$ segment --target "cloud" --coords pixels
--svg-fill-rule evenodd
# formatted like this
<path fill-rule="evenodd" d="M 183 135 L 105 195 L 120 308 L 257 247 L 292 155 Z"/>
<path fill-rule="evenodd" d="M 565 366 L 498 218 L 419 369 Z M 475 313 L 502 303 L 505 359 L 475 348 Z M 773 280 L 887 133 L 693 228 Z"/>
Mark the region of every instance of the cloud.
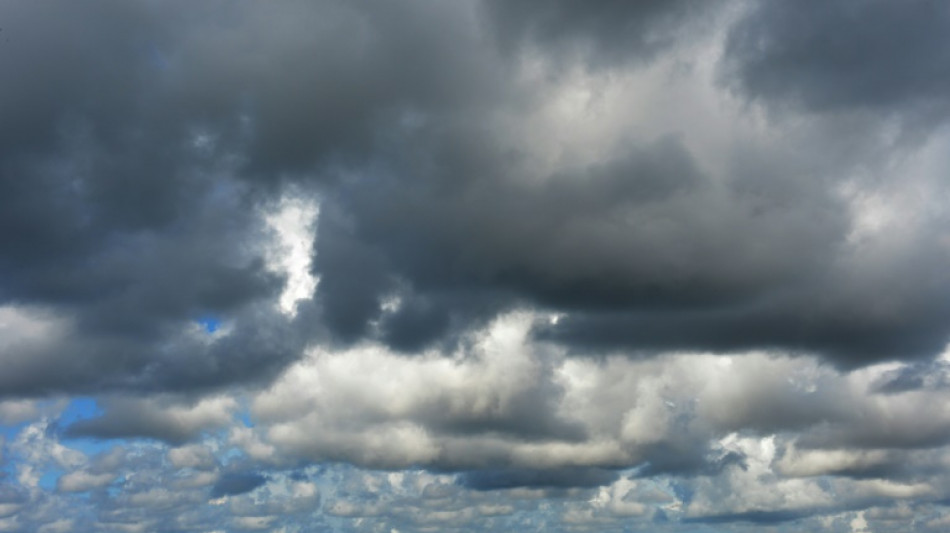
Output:
<path fill-rule="evenodd" d="M 211 492 L 211 496 L 217 498 L 223 496 L 228 496 L 241 494 L 252 491 L 266 483 L 266 478 L 258 473 L 251 472 L 247 473 L 234 473 L 226 474 L 213 485 Z"/>
<path fill-rule="evenodd" d="M 846 368 L 886 359 L 932 357 L 945 343 L 946 248 L 926 245 L 939 236 L 939 214 L 924 216 L 900 234 L 910 244 L 900 249 L 885 246 L 898 229 L 879 226 L 875 241 L 853 242 L 861 204 L 893 182 L 885 124 L 854 118 L 757 125 L 741 105 L 723 107 L 722 76 L 735 85 L 737 98 L 782 98 L 787 87 L 820 113 L 823 101 L 903 107 L 940 99 L 928 73 L 937 59 L 919 52 L 937 39 L 941 9 L 919 2 L 900 14 L 901 28 L 929 22 L 899 47 L 887 46 L 896 33 L 873 31 L 892 9 L 879 2 L 854 14 L 838 3 L 808 12 L 786 6 L 678 3 L 588 6 L 528 2 L 434 7 L 419 1 L 396 13 L 383 2 L 356 6 L 292 3 L 275 14 L 245 2 L 227 8 L 228 24 L 208 28 L 200 13 L 178 18 L 173 7 L 139 4 L 117 7 L 103 0 L 93 8 L 127 21 L 123 29 L 83 26 L 81 16 L 48 16 L 53 7 L 9 7 L 10 26 L 38 28 L 4 53 L 12 69 L 42 58 L 43 68 L 26 70 L 4 101 L 14 112 L 3 130 L 12 140 L 2 171 L 6 223 L 3 299 L 18 313 L 43 312 L 60 324 L 58 342 L 20 346 L 4 389 L 17 394 L 128 389 L 199 390 L 270 379 L 300 356 L 308 340 L 346 345 L 370 338 L 407 352 L 451 344 L 510 309 L 530 305 L 566 315 L 557 324 L 538 329 L 540 337 L 586 350 L 619 349 L 648 354 L 671 350 L 789 350 L 816 354 Z M 289 277 L 269 267 L 267 208 L 290 194 L 321 199 L 311 274 L 320 281 L 310 302 L 301 292 L 296 319 L 275 310 Z M 235 326 L 210 348 L 183 341 L 191 323 L 207 315 Z M 851 16 L 854 47 L 829 55 L 814 52 Z M 887 304 L 865 301 L 885 279 L 913 270 L 917 274 L 891 293 Z M 823 18 L 801 36 L 782 29 L 793 16 Z M 900 69 L 870 95 L 859 94 L 860 80 Z M 528 46 L 541 63 L 505 61 L 506 50 Z M 864 49 L 888 51 L 877 60 L 846 61 Z M 606 70 L 558 69 L 573 62 L 612 65 Z M 404 57 L 420 57 L 412 71 L 392 67 Z M 201 353 L 184 367 L 179 352 Z M 837 56 L 854 68 L 827 68 Z M 708 32 L 689 29 L 706 20 Z M 937 194 L 939 183 L 920 184 Z"/>
<path fill-rule="evenodd" d="M 0 66 L 8 79 L 0 96 L 0 507 L 0 531 L 200 531 L 320 529 L 366 531 L 684 530 L 693 521 L 732 531 L 768 523 L 806 530 L 888 530 L 903 520 L 924 531 L 945 523 L 950 419 L 946 414 L 950 299 L 948 187 L 947 7 L 934 2 L 770 2 L 755 0 L 636 2 L 370 0 L 358 3 L 288 0 L 278 7 L 241 0 L 192 7 L 173 2 L 94 0 L 80 8 L 67 2 L 0 5 Z"/>
<path fill-rule="evenodd" d="M 93 437 L 105 439 L 133 438 L 137 437 L 158 439 L 174 444 L 181 444 L 197 437 L 204 431 L 225 426 L 231 421 L 236 404 L 230 397 L 211 397 L 191 405 L 160 404 L 154 399 L 117 398 L 102 400 L 102 406 L 105 412 L 97 417 L 79 420 L 66 427 L 64 432 L 67 437 Z M 188 463 L 182 452 L 176 451 L 175 456 L 181 461 Z"/>
<path fill-rule="evenodd" d="M 5 139 L 0 184 L 3 200 L 3 302 L 27 302 L 75 325 L 63 342 L 84 355 L 64 359 L 58 346 L 30 358 L 46 360 L 43 368 L 10 374 L 4 388 L 21 394 L 147 386 L 173 390 L 244 381 L 288 363 L 299 347 L 269 349 L 258 345 L 236 372 L 221 368 L 212 352 L 196 360 L 207 361 L 200 380 L 168 367 L 164 356 L 191 322 L 208 313 L 229 320 L 253 307 L 269 326 L 242 323 L 235 329 L 239 346 L 271 334 L 275 320 L 260 315 L 281 289 L 281 280 L 265 268 L 261 208 L 279 196 L 278 174 L 301 171 L 318 183 L 326 173 L 314 165 L 368 144 L 378 125 L 443 82 L 433 95 L 474 94 L 478 60 L 461 49 L 427 45 L 433 32 L 411 30 L 406 24 L 429 28 L 423 21 L 404 17 L 397 23 L 384 3 L 370 5 L 365 12 L 341 6 L 296 4 L 277 14 L 261 11 L 250 3 L 231 6 L 227 14 L 233 23 L 208 32 L 200 15 L 178 18 L 172 6 L 116 5 L 105 0 L 80 13 L 67 6 L 11 6 L 4 10 L 8 33 L 17 45 L 4 48 L 4 68 L 22 72 L 0 105 L 11 112 L 0 136 Z M 437 64 L 458 66 L 458 76 L 433 78 L 438 66 L 421 77 L 393 68 L 395 57 L 428 53 Z M 442 7 L 427 16 L 465 30 L 464 13 Z M 295 64 L 296 83 L 281 83 L 285 68 L 265 58 L 279 56 Z M 123 30 L 83 22 L 95 12 L 124 23 Z M 351 57 L 337 55 L 334 34 L 352 41 Z M 356 38 L 362 23 L 377 27 L 371 39 Z M 305 33 L 266 31 L 281 25 L 309 29 Z M 323 86 L 323 97 L 312 98 L 306 86 Z M 309 55 L 311 49 L 326 50 L 322 58 Z M 347 135 L 330 124 L 346 125 Z M 216 92 L 228 86 L 228 97 Z M 77 358 L 91 364 L 72 365 Z"/>
<path fill-rule="evenodd" d="M 83 471 L 75 471 L 64 475 L 57 480 L 57 488 L 62 491 L 69 492 L 82 492 L 104 487 L 110 484 L 114 479 L 114 475 L 108 473 L 98 474 L 94 474 Z"/>
<path fill-rule="evenodd" d="M 761 352 L 729 356 L 689 353 L 636 361 L 620 355 L 584 359 L 531 341 L 530 327 L 538 318 L 523 312 L 499 320 L 465 343 L 472 351 L 456 353 L 452 359 L 430 355 L 407 358 L 376 345 L 337 353 L 314 352 L 287 372 L 273 387 L 258 394 L 251 405 L 256 423 L 238 443 L 249 454 L 271 462 L 293 464 L 295 459 L 344 461 L 371 468 L 421 467 L 462 474 L 460 482 L 471 489 L 522 486 L 594 486 L 610 482 L 623 474 L 645 479 L 668 476 L 690 479 L 723 479 L 735 475 L 754 476 L 756 455 L 761 469 L 778 478 L 809 478 L 826 475 L 911 481 L 940 461 L 950 423 L 939 411 L 945 388 L 923 389 L 883 395 L 875 385 L 900 367 L 892 363 L 849 372 L 838 371 L 814 358 L 779 356 Z M 768 439 L 768 455 L 757 448 L 759 439 Z M 527 421 L 519 426 L 507 419 Z"/>
<path fill-rule="evenodd" d="M 868 110 L 883 112 L 919 111 L 923 108 L 944 110 L 943 94 L 949 80 L 939 66 L 946 60 L 942 28 L 950 15 L 945 5 L 916 0 L 898 8 L 887 2 L 873 1 L 859 7 L 843 2 L 811 2 L 806 5 L 786 6 L 764 2 L 756 3 L 731 31 L 726 48 L 731 81 L 751 96 L 769 101 L 783 101 L 815 111 Z"/>
<path fill-rule="evenodd" d="M 465 487 L 477 490 L 492 490 L 516 487 L 539 487 L 546 488 L 563 486 L 574 487 L 593 487 L 610 484 L 619 477 L 618 473 L 602 469 L 590 468 L 567 468 L 552 470 L 533 470 L 517 469 L 500 471 L 482 470 L 467 473 L 463 475 L 460 482 Z"/>
<path fill-rule="evenodd" d="M 888 198 L 897 193 L 888 176 L 899 171 L 871 164 L 889 145 L 882 146 L 874 127 L 864 137 L 849 131 L 853 144 L 842 147 L 837 124 L 774 125 L 765 135 L 737 109 L 725 118 L 737 131 L 725 134 L 724 157 L 710 155 L 695 137 L 673 134 L 617 141 L 597 147 L 597 158 L 589 162 L 553 140 L 546 144 L 546 102 L 560 96 L 549 82 L 538 82 L 537 107 L 522 111 L 524 134 L 550 151 L 550 143 L 568 154 L 552 163 L 547 152 L 527 141 L 424 121 L 408 134 L 426 139 L 427 155 L 415 157 L 411 147 L 389 166 L 375 170 L 374 187 L 348 186 L 320 214 L 314 267 L 323 277 L 316 296 L 329 329 L 344 343 L 367 337 L 381 339 L 398 349 L 412 351 L 457 340 L 465 330 L 482 325 L 493 315 L 525 303 L 564 314 L 563 319 L 538 330 L 542 338 L 578 347 L 579 351 L 616 349 L 648 354 L 672 350 L 714 350 L 723 352 L 768 349 L 817 354 L 845 368 L 896 358 L 922 358 L 939 353 L 948 338 L 943 320 L 946 247 L 929 247 L 942 216 L 934 209 L 901 229 L 869 211 L 868 195 Z M 608 109 L 637 104 L 620 92 L 612 94 L 609 75 L 577 75 L 588 96 L 588 108 L 551 112 L 563 120 L 590 116 L 591 100 Z M 630 84 L 658 83 L 674 71 L 671 60 L 650 70 L 626 74 Z M 885 300 L 867 301 L 895 272 L 917 273 Z M 713 74 L 698 68 L 681 75 L 682 84 L 714 84 Z M 488 116 L 485 127 L 506 132 L 507 122 Z M 897 165 L 910 174 L 917 162 L 911 159 Z M 919 183 L 926 190 L 941 190 L 937 183 Z M 893 246 L 898 234 L 906 245 Z M 870 225 L 884 230 L 866 234 Z M 683 131 L 694 126 L 683 119 Z"/>
<path fill-rule="evenodd" d="M 604 2 L 589 6 L 578 6 L 568 1 L 540 2 L 533 0 L 520 0 L 508 2 L 490 0 L 486 3 L 488 18 L 493 24 L 494 33 L 504 49 L 527 47 L 537 54 L 561 53 L 575 56 L 591 66 L 650 59 L 678 41 L 693 37 L 688 30 L 701 28 L 697 20 L 715 12 L 708 3 L 698 5 L 687 2 L 641 2 L 630 4 Z"/>
<path fill-rule="evenodd" d="M 212 451 L 207 447 L 200 444 L 192 444 L 171 449 L 168 453 L 168 458 L 173 467 L 180 468 L 192 468 L 202 470 L 215 468 L 216 464 L 216 460 Z"/>
<path fill-rule="evenodd" d="M 0 402 L 0 423 L 11 426 L 20 423 L 35 419 L 40 413 L 40 409 L 35 402 L 24 400 L 14 400 L 8 401 Z"/>

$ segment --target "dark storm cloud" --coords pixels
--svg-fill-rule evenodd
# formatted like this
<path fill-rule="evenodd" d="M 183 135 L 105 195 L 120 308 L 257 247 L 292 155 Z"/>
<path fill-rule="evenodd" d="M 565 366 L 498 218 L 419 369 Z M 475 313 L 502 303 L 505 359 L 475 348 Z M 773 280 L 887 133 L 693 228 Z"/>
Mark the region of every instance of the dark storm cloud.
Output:
<path fill-rule="evenodd" d="M 950 48 L 947 44 L 946 29 L 950 21 L 950 6 L 943 2 L 923 0 L 895 3 L 884 0 L 823 2 L 818 0 L 792 3 L 766 1 L 757 3 L 732 31 L 727 43 L 728 83 L 735 85 L 754 98 L 786 102 L 815 111 L 868 110 L 877 112 L 938 110 L 942 115 L 948 111 L 945 96 L 950 88 L 950 77 L 946 65 L 950 59 Z"/>
<path fill-rule="evenodd" d="M 537 323 L 533 337 L 567 346 L 574 353 L 616 351 L 635 356 L 676 350 L 809 352 L 841 368 L 938 354 L 950 336 L 950 271 L 941 214 L 922 214 L 920 227 L 883 244 L 857 239 L 846 185 L 861 190 L 898 182 L 887 146 L 876 145 L 877 133 L 827 119 L 796 132 L 769 124 L 764 140 L 733 140 L 709 150 L 687 126 L 680 135 L 625 108 L 667 105 L 643 86 L 682 83 L 645 72 L 694 39 L 700 22 L 725 19 L 710 2 L 485 2 L 291 2 L 278 9 L 249 1 L 202 5 L 98 1 L 82 7 L 63 3 L 5 5 L 0 13 L 11 43 L 0 46 L 0 67 L 8 74 L 0 104 L 0 302 L 51 326 L 29 344 L 3 345 L 0 396 L 113 391 L 176 392 L 188 397 L 236 384 L 262 384 L 278 375 L 311 344 L 336 347 L 374 339 L 404 353 L 465 347 L 471 333 L 508 310 L 523 308 L 560 315 Z M 917 1 L 904 11 L 887 3 L 753 3 L 728 38 L 720 74 L 739 97 L 821 113 L 848 110 L 917 113 L 943 106 L 946 7 Z M 565 396 L 548 372 L 537 372 L 496 409 L 457 409 L 456 388 L 404 416 L 429 438 L 461 437 L 472 450 L 486 444 L 466 436 L 499 437 L 523 444 L 578 443 L 597 436 L 557 412 Z M 294 189 L 321 200 L 312 268 L 320 284 L 294 320 L 272 309 L 285 280 L 267 269 L 261 212 Z M 544 116 L 574 65 L 588 66 L 583 83 L 610 85 L 597 75 L 630 76 L 631 94 L 610 103 L 611 142 L 590 142 L 592 158 L 576 156 Z M 228 421 L 225 415 L 182 419 L 143 403 L 108 404 L 102 417 L 74 423 L 67 435 L 187 442 Z M 640 446 L 634 455 L 644 475 L 712 476 L 744 467 L 742 454 L 711 455 L 709 432 Z M 501 453 L 479 455 L 492 470 L 463 474 L 461 484 L 481 490 L 517 486 L 601 486 L 618 478 L 606 469 L 496 470 Z M 900 439 L 857 425 L 813 432 L 804 444 L 924 447 L 946 443 L 946 428 L 920 423 Z M 345 418 L 346 437 L 312 453 L 389 467 L 408 461 L 362 450 L 363 424 L 385 416 L 361 405 Z M 791 407 L 779 416 L 764 408 L 728 429 L 804 427 L 812 420 Z M 878 387 L 895 395 L 927 381 L 908 370 Z M 218 495 L 250 491 L 263 481 L 222 481 Z M 541 59 L 539 76 L 505 54 Z M 437 467 L 470 468 L 455 462 L 420 454 Z M 214 336 L 197 325 L 206 316 L 222 325 Z M 490 407 L 498 387 L 485 387 Z"/>
<path fill-rule="evenodd" d="M 637 527 L 631 515 L 713 523 L 779 523 L 904 499 L 911 506 L 945 496 L 947 364 L 931 360 L 950 341 L 950 227 L 945 207 L 946 139 L 950 9 L 938 2 L 634 2 L 373 0 L 203 3 L 95 0 L 3 3 L 0 12 L 0 397 L 48 397 L 0 406 L 18 423 L 4 430 L 0 495 L 3 526 L 32 531 L 71 528 L 187 531 L 252 528 L 312 528 L 540 530 L 573 520 L 579 531 Z M 276 308 L 287 280 L 270 265 L 275 236 L 264 218 L 291 197 L 319 202 L 310 269 L 318 283 L 292 317 Z M 70 423 L 51 415 L 78 392 L 95 398 L 102 412 Z M 111 451 L 87 457 L 81 437 L 105 440 Z M 757 352 L 734 357 L 668 354 L 674 351 Z M 890 138 L 894 124 L 921 142 L 900 144 Z M 327 464 L 298 477 L 279 468 Z M 851 371 L 883 360 L 904 360 L 892 366 Z M 58 491 L 43 491 L 54 474 Z"/>
<path fill-rule="evenodd" d="M 465 10 L 425 4 L 396 8 L 384 2 L 361 5 L 291 3 L 278 13 L 249 3 L 223 4 L 179 11 L 178 5 L 102 1 L 81 8 L 65 2 L 8 5 L 0 10 L 9 41 L 0 50 L 0 67 L 9 74 L 0 102 L 0 268 L 0 303 L 26 307 L 69 324 L 67 338 L 12 353 L 2 392 L 21 394 L 133 386 L 148 389 L 189 389 L 269 376 L 298 355 L 300 345 L 288 341 L 283 321 L 262 311 L 281 289 L 283 279 L 266 270 L 260 246 L 268 237 L 260 231 L 260 208 L 271 205 L 291 176 L 319 186 L 337 174 L 325 170 L 372 159 L 372 145 L 415 107 L 430 110 L 491 98 L 479 75 L 491 67 L 467 47 L 441 46 L 447 35 L 460 38 L 473 32 Z M 205 315 L 235 326 L 234 333 L 209 348 L 180 339 L 181 331 Z M 343 317 L 330 323 L 350 340 L 360 335 Z M 415 57 L 412 68 L 404 68 L 403 57 Z"/>
<path fill-rule="evenodd" d="M 866 277 L 863 266 L 849 259 L 845 241 L 850 222 L 833 178 L 805 177 L 815 171 L 845 173 L 846 168 L 791 169 L 739 167 L 724 183 L 706 173 L 675 137 L 643 146 L 631 146 L 607 162 L 587 168 L 564 170 L 539 183 L 521 178 L 525 155 L 509 149 L 492 133 L 494 119 L 463 114 L 425 114 L 381 151 L 389 161 L 363 170 L 372 177 L 345 184 L 322 216 L 316 247 L 315 271 L 324 277 L 318 294 L 329 328 L 345 341 L 372 335 L 400 350 L 413 351 L 461 333 L 507 307 L 529 303 L 569 313 L 562 323 L 538 329 L 542 336 L 586 348 L 628 348 L 645 352 L 682 349 L 723 351 L 768 348 L 818 353 L 848 367 L 883 359 L 933 355 L 948 338 L 943 320 L 946 285 L 938 265 L 945 261 L 941 251 L 928 252 L 923 281 L 897 297 L 902 316 L 876 312 L 869 289 L 886 279 Z M 583 11 L 572 17 L 572 9 L 553 3 L 549 17 L 509 17 L 498 31 L 512 39 L 542 39 L 544 20 L 555 20 L 578 33 L 565 32 L 564 41 L 599 38 L 585 26 L 624 20 L 624 15 Z M 383 312 L 380 305 L 396 295 L 399 303 L 392 312 Z M 491 13 L 522 9 L 501 3 L 489 7 Z M 941 288 L 927 295 L 921 288 L 927 284 Z M 613 44 L 606 35 L 598 46 Z"/>
<path fill-rule="evenodd" d="M 726 182 L 706 172 L 677 138 L 664 138 L 643 146 L 629 146 L 612 160 L 530 181 L 518 176 L 523 163 L 471 130 L 430 125 L 441 137 L 430 144 L 429 159 L 402 159 L 387 169 L 377 169 L 372 187 L 345 186 L 338 207 L 323 213 L 316 243 L 316 272 L 324 274 L 319 291 L 331 327 L 343 338 L 377 334 L 369 325 L 381 323 L 381 339 L 400 349 L 417 349 L 462 331 L 498 311 L 527 303 L 567 313 L 560 323 L 539 326 L 539 336 L 585 349 L 628 349 L 644 353 L 672 350 L 738 351 L 758 348 L 817 353 L 846 368 L 897 357 L 922 357 L 936 354 L 948 340 L 947 299 L 946 250 L 926 246 L 927 239 L 940 238 L 936 227 L 913 238 L 919 250 L 900 258 L 863 258 L 849 243 L 849 207 L 835 189 L 833 177 L 814 178 L 814 173 L 843 171 L 791 164 L 781 169 L 739 159 Z M 900 271 L 918 273 L 888 298 L 893 311 L 882 311 L 876 288 Z M 459 165 L 458 149 L 478 150 L 477 163 Z M 399 295 L 395 311 L 383 312 L 382 303 Z M 423 127 L 415 134 L 436 138 Z"/>
<path fill-rule="evenodd" d="M 646 61 L 678 41 L 696 37 L 689 32 L 704 28 L 697 22 L 715 11 L 714 4 L 719 2 L 655 1 L 629 2 L 606 0 L 579 3 L 568 0 L 545 1 L 541 0 L 489 0 L 484 4 L 495 35 L 504 49 L 531 47 L 542 55 L 552 53 L 574 56 L 588 65 L 596 66 Z"/>
<path fill-rule="evenodd" d="M 478 175 L 464 174 L 461 183 L 455 180 L 455 160 L 439 161 L 434 169 L 405 168 L 405 174 L 419 177 L 411 188 L 395 177 L 380 177 L 373 187 L 348 190 L 346 200 L 353 223 L 341 232 L 332 212 L 324 213 L 316 243 L 316 271 L 328 270 L 320 288 L 330 313 L 341 315 L 363 328 L 380 314 L 379 306 L 398 278 L 404 282 L 406 309 L 382 320 L 390 337 L 401 338 L 402 315 L 417 313 L 450 295 L 456 297 L 443 315 L 483 315 L 486 303 L 500 309 L 524 300 L 563 310 L 704 308 L 758 299 L 777 285 L 813 271 L 827 260 L 844 227 L 840 208 L 829 198 L 818 198 L 804 211 L 781 208 L 763 213 L 757 199 L 738 189 L 721 188 L 705 176 L 679 141 L 669 137 L 643 147 L 632 146 L 615 160 L 551 177 L 540 183 L 525 183 L 518 178 L 518 163 L 493 150 L 479 158 Z M 815 193 L 807 188 L 786 190 L 768 201 L 784 204 L 802 202 Z M 436 323 L 407 337 L 414 346 L 447 329 Z M 344 314 L 359 305 L 362 315 Z M 469 132 L 439 131 L 446 136 Z"/>
<path fill-rule="evenodd" d="M 0 54 L 2 69 L 13 74 L 0 99 L 5 117 L 0 134 L 11 141 L 0 144 L 0 248 L 1 297 L 4 303 L 34 307 L 71 324 L 62 345 L 34 348 L 44 353 L 10 365 L 3 391 L 23 393 L 88 388 L 140 375 L 161 359 L 161 346 L 173 342 L 179 330 L 203 314 L 227 316 L 279 290 L 280 280 L 265 270 L 262 259 L 249 249 L 256 242 L 254 213 L 259 200 L 249 196 L 249 188 L 226 177 L 233 169 L 217 146 L 198 143 L 195 131 L 205 116 L 179 116 L 180 107 L 169 94 L 164 70 L 149 59 L 149 50 L 170 38 L 175 21 L 170 15 L 137 3 L 97 2 L 80 9 L 67 3 L 5 5 L 3 17 L 12 41 Z"/>
<path fill-rule="evenodd" d="M 268 304 L 264 309 L 254 308 L 244 309 L 226 318 L 225 325 L 234 330 L 212 342 L 193 320 L 183 321 L 185 326 L 163 328 L 145 335 L 97 331 L 80 321 L 64 327 L 50 338 L 38 341 L 29 346 L 6 348 L 6 371 L 0 378 L 0 387 L 5 395 L 34 395 L 68 390 L 95 393 L 104 390 L 122 390 L 146 393 L 166 391 L 205 393 L 235 383 L 265 383 L 298 357 L 303 345 L 296 333 L 283 317 L 277 316 Z"/>
<path fill-rule="evenodd" d="M 736 308 L 663 313 L 602 313 L 567 317 L 554 324 L 540 323 L 536 330 L 537 338 L 568 343 L 582 350 L 604 351 L 631 347 L 644 354 L 675 350 L 709 351 L 722 353 L 766 348 L 795 352 L 818 353 L 844 367 L 862 366 L 871 362 L 893 358 L 920 358 L 935 355 L 944 347 L 948 339 L 948 326 L 940 317 L 950 309 L 940 302 L 923 302 L 931 307 L 903 317 L 875 316 L 858 308 L 859 302 L 854 302 L 855 309 L 817 310 L 797 295 L 783 302 L 779 300 L 770 306 L 757 304 Z M 808 294 L 810 298 L 818 298 L 817 293 Z"/>

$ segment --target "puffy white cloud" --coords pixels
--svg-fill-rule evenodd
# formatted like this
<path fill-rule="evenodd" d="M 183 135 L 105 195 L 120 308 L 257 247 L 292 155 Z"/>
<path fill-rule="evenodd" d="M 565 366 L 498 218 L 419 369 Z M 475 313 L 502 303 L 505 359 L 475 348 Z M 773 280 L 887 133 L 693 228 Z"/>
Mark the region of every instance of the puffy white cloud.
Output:
<path fill-rule="evenodd" d="M 883 365 L 849 373 L 834 370 L 809 357 L 788 357 L 761 352 L 724 356 L 709 354 L 670 354 L 662 358 L 637 360 L 617 355 L 600 358 L 574 358 L 549 345 L 532 341 L 528 332 L 537 317 L 521 312 L 502 317 L 472 337 L 466 347 L 447 355 L 431 352 L 409 358 L 373 344 L 337 352 L 315 349 L 251 402 L 257 427 L 232 430 L 232 441 L 258 457 L 305 457 L 312 460 L 343 460 L 374 467 L 429 466 L 462 470 L 499 462 L 512 467 L 540 469 L 581 466 L 644 467 L 653 472 L 710 473 L 748 455 L 748 450 L 735 447 L 739 434 L 775 435 L 773 458 L 780 474 L 795 477 L 862 471 L 894 464 L 895 455 L 923 446 L 942 446 L 948 442 L 950 419 L 939 407 L 950 392 L 939 387 L 886 395 L 877 391 L 875 383 L 901 365 Z"/>

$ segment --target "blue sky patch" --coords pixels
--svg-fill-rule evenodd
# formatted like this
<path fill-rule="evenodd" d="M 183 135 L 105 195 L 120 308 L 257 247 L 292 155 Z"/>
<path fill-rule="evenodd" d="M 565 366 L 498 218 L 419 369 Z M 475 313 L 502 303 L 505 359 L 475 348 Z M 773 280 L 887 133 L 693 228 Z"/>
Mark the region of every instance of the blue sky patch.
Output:
<path fill-rule="evenodd" d="M 221 322 L 219 318 L 212 315 L 205 315 L 199 318 L 195 321 L 208 333 L 213 333 L 217 331 L 221 326 Z"/>
<path fill-rule="evenodd" d="M 51 491 L 55 490 L 57 481 L 64 473 L 63 469 L 56 468 L 52 468 L 43 473 L 39 480 L 39 486 L 47 491 Z"/>

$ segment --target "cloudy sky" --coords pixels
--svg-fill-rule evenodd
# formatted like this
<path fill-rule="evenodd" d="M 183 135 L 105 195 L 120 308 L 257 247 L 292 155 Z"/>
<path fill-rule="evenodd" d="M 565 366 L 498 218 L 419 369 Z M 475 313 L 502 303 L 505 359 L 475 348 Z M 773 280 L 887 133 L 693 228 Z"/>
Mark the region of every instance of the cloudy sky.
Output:
<path fill-rule="evenodd" d="M 655 0 L 634 2 L 550 0 L 50 1 L 0 0 L 0 532 L 311 532 L 522 531 L 716 533 L 752 531 L 939 532 L 950 526 L 950 3 L 933 0 Z"/>

